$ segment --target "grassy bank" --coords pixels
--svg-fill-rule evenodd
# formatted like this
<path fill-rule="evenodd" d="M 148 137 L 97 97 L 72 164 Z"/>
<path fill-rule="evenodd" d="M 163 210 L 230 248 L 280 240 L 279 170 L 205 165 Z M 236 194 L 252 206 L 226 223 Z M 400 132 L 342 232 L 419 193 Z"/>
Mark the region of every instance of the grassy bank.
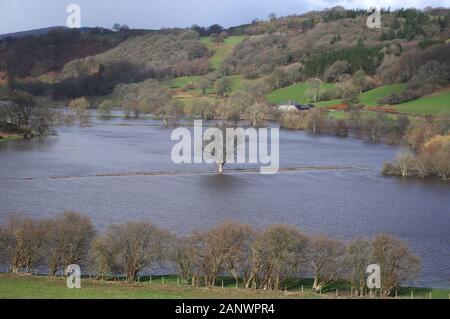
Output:
<path fill-rule="evenodd" d="M 149 277 L 141 277 L 139 283 L 128 284 L 123 281 L 104 281 L 86 278 L 82 279 L 82 289 L 68 289 L 64 278 L 51 278 L 43 276 L 0 274 L 0 298 L 53 298 L 57 299 L 72 298 L 94 299 L 99 298 L 166 299 L 206 298 L 211 299 L 224 298 L 228 299 L 265 298 L 336 298 L 336 288 L 340 299 L 350 297 L 349 285 L 343 284 L 332 286 L 321 294 L 312 292 L 309 288 L 313 282 L 309 279 L 302 279 L 291 281 L 286 285 L 287 291 L 265 291 L 261 290 L 255 291 L 248 289 L 236 288 L 233 280 L 228 277 L 218 278 L 218 287 L 208 288 L 200 288 L 178 284 L 177 276 L 164 276 L 164 284 L 161 276 Z M 414 288 L 404 288 L 398 291 L 398 298 L 411 298 L 411 290 L 415 298 L 429 298 L 438 299 L 448 299 L 450 290 L 440 289 Z"/>
<path fill-rule="evenodd" d="M 13 134 L 2 136 L 0 133 L 0 143 L 14 140 L 18 140 L 23 139 L 23 135 L 17 134 Z"/>

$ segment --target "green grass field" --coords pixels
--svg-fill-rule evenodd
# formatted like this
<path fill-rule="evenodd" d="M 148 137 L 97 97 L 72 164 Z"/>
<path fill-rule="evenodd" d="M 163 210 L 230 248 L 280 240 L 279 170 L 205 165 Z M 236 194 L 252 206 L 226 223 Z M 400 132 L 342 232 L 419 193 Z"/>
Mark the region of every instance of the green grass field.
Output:
<path fill-rule="evenodd" d="M 30 298 L 34 299 L 45 298 L 65 299 L 69 298 L 80 299 L 94 299 L 98 298 L 119 299 L 206 299 L 269 298 L 319 298 L 320 294 L 315 294 L 306 289 L 304 290 L 304 294 L 298 291 L 285 293 L 280 291 L 274 292 L 259 290 L 255 292 L 248 289 L 236 289 L 234 281 L 229 278 L 224 278 L 224 288 L 221 287 L 221 282 L 218 287 L 208 288 L 199 288 L 188 285 L 178 285 L 177 280 L 175 276 L 165 276 L 163 285 L 160 276 L 153 277 L 151 284 L 148 277 L 143 279 L 138 283 L 129 284 L 122 281 L 106 281 L 90 280 L 87 278 L 82 278 L 81 289 L 70 289 L 66 287 L 65 279 L 59 278 L 51 278 L 40 276 L 17 276 L 6 274 L 0 274 L 0 299 L 11 298 Z"/>
<path fill-rule="evenodd" d="M 371 90 L 365 92 L 360 95 L 360 103 L 365 105 L 367 107 L 373 107 L 378 106 L 377 100 L 381 98 L 386 97 L 392 94 L 399 94 L 406 89 L 406 84 L 392 84 L 390 85 L 381 86 Z"/>
<path fill-rule="evenodd" d="M 400 112 L 415 114 L 426 115 L 433 115 L 450 112 L 450 90 L 446 91 L 427 96 L 422 97 L 411 101 L 396 105 L 393 107 Z"/>
<path fill-rule="evenodd" d="M 214 51 L 213 55 L 210 59 L 211 67 L 215 70 L 219 68 L 222 62 L 226 57 L 233 49 L 237 45 L 245 39 L 245 36 L 231 36 L 226 38 L 224 43 L 220 46 L 214 45 L 209 37 L 205 37 L 200 40 L 209 47 L 208 48 Z"/>
<path fill-rule="evenodd" d="M 267 100 L 272 104 L 276 104 L 284 102 L 291 100 L 292 101 L 296 101 L 300 103 L 304 103 L 311 102 L 307 95 L 307 92 L 311 85 L 310 83 L 304 82 L 299 82 L 299 83 L 283 88 L 274 91 L 267 96 Z M 321 89 L 327 89 L 331 88 L 335 85 L 331 83 L 321 83 Z"/>
<path fill-rule="evenodd" d="M 181 77 L 177 78 L 170 82 L 170 88 L 173 89 L 183 88 L 185 86 L 190 83 L 194 83 L 202 78 L 202 76 L 183 76 L 185 77 Z"/>
<path fill-rule="evenodd" d="M 211 288 L 200 288 L 178 284 L 176 276 L 164 276 L 164 285 L 160 276 L 153 276 L 151 283 L 149 277 L 142 277 L 139 283 L 129 284 L 123 281 L 103 281 L 86 278 L 82 278 L 81 289 L 68 289 L 64 278 L 51 278 L 43 276 L 20 276 L 8 274 L 0 274 L 0 298 L 25 298 L 40 299 L 44 298 L 65 299 L 69 298 L 78 299 L 114 298 L 133 299 L 196 299 L 200 298 L 209 299 L 214 299 L 218 298 L 227 299 L 265 298 L 269 299 L 278 298 L 335 298 L 337 288 L 340 296 L 345 298 L 350 296 L 348 284 L 340 284 L 332 285 L 321 294 L 311 292 L 310 288 L 312 283 L 312 279 L 299 279 L 288 282 L 286 291 L 266 291 L 260 290 L 256 291 L 242 288 L 237 289 L 233 280 L 229 277 L 220 277 L 217 282 L 218 286 Z M 431 299 L 449 299 L 450 290 L 442 289 L 414 288 L 401 288 L 397 295 L 402 298 L 410 298 L 412 290 L 415 298 L 429 298 L 431 292 Z M 303 294 L 301 289 L 304 285 Z M 221 284 L 223 279 L 223 289 Z"/>

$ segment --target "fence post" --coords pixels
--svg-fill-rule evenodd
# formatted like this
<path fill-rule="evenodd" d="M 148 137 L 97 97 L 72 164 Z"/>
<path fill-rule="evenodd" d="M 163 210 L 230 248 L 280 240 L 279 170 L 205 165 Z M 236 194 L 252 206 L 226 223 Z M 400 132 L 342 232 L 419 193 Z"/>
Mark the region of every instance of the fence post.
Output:
<path fill-rule="evenodd" d="M 138 283 L 140 283 L 140 276 L 138 276 Z"/>
<path fill-rule="evenodd" d="M 301 289 L 302 295 L 304 292 L 304 286 L 302 284 Z"/>
<path fill-rule="evenodd" d="M 396 289 L 395 291 L 395 298 L 399 297 L 398 296 L 398 293 Z"/>
<path fill-rule="evenodd" d="M 162 277 L 162 283 L 164 286 L 164 277 Z"/>
<path fill-rule="evenodd" d="M 152 284 L 152 276 L 150 276 L 149 283 L 150 284 Z"/>
<path fill-rule="evenodd" d="M 429 299 L 432 299 L 432 293 L 430 291 L 429 295 Z"/>
<path fill-rule="evenodd" d="M 222 279 L 221 284 L 223 290 L 224 287 L 224 281 Z"/>
<path fill-rule="evenodd" d="M 336 297 L 338 297 L 339 296 L 338 289 L 336 289 Z"/>
<path fill-rule="evenodd" d="M 414 299 L 414 293 L 415 292 L 411 291 L 411 297 L 409 298 Z"/>

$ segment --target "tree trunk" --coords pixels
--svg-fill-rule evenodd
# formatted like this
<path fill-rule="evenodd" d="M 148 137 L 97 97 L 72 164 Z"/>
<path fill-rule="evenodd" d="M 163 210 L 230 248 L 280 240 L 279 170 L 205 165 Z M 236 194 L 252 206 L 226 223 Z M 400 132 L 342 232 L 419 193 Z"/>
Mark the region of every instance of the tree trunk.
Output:
<path fill-rule="evenodd" d="M 223 174 L 223 169 L 224 163 L 217 163 L 217 174 Z"/>
<path fill-rule="evenodd" d="M 321 291 L 322 287 L 323 289 L 323 284 L 321 283 L 320 282 L 317 276 L 315 276 L 314 279 L 313 285 L 312 289 L 317 292 Z"/>

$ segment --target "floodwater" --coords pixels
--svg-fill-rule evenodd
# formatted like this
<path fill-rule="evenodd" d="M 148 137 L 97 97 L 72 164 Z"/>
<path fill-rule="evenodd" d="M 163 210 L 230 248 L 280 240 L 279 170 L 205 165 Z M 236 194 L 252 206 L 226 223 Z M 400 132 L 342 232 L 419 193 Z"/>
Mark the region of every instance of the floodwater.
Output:
<path fill-rule="evenodd" d="M 233 220 L 261 227 L 275 223 L 294 224 L 306 233 L 323 234 L 343 239 L 371 236 L 378 233 L 388 233 L 405 240 L 422 260 L 422 271 L 414 285 L 450 288 L 450 185 L 441 182 L 382 177 L 379 173 L 384 162 L 393 160 L 399 148 L 385 145 L 372 145 L 357 139 L 314 136 L 304 132 L 280 130 L 280 167 L 334 166 L 334 169 L 314 169 L 280 172 L 274 175 L 262 175 L 256 172 L 233 171 L 234 165 L 224 166 L 230 170 L 223 176 L 213 174 L 215 167 L 207 164 L 174 164 L 171 159 L 171 148 L 176 142 L 170 139 L 172 130 L 153 120 L 132 120 L 116 119 L 105 121 L 96 119 L 91 126 L 83 128 L 76 126 L 58 128 L 58 134 L 41 139 L 0 143 L 0 222 L 4 222 L 10 214 L 21 213 L 36 217 L 50 217 L 69 210 L 88 214 L 100 231 L 113 223 L 146 219 L 181 235 L 192 230 L 212 226 L 223 220 Z"/>

